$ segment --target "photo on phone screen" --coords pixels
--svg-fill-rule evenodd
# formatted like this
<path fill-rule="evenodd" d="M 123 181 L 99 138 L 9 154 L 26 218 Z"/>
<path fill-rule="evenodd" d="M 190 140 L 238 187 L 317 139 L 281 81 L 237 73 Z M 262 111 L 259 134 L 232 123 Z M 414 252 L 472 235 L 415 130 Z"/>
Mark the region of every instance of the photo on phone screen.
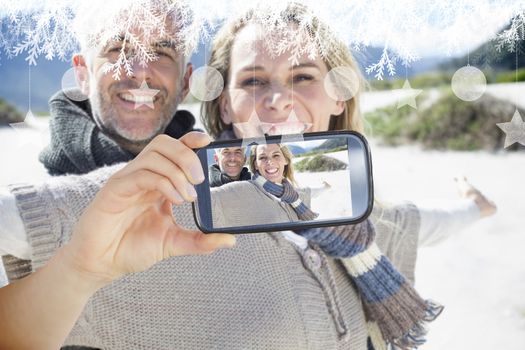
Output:
<path fill-rule="evenodd" d="M 243 147 L 242 140 L 215 143 L 197 152 L 204 168 L 208 169 L 205 182 L 197 187 L 198 199 L 194 209 L 198 226 L 205 232 L 263 232 L 302 227 L 328 226 L 361 221 L 370 213 L 372 202 L 372 179 L 369 150 L 363 138 L 354 133 L 311 133 L 296 141 L 284 141 L 279 137 L 268 137 L 265 143 L 251 145 Z"/>

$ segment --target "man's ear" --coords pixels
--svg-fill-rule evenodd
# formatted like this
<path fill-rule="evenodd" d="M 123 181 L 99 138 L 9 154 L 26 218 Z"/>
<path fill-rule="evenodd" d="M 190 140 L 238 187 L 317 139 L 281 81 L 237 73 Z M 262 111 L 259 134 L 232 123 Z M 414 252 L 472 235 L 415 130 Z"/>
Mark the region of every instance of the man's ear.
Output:
<path fill-rule="evenodd" d="M 217 164 L 219 160 L 219 159 L 217 154 L 215 152 L 214 156 L 214 160 Z"/>
<path fill-rule="evenodd" d="M 220 117 L 224 123 L 228 125 L 232 123 L 230 104 L 229 94 L 225 91 L 223 91 L 219 97 Z"/>
<path fill-rule="evenodd" d="M 85 58 L 79 54 L 75 54 L 72 59 L 73 69 L 74 67 L 74 72 L 77 84 L 83 95 L 89 96 L 89 73 Z"/>
<path fill-rule="evenodd" d="M 188 94 L 190 90 L 190 79 L 193 71 L 193 67 L 191 63 L 187 63 L 185 72 L 184 74 L 182 84 L 183 82 L 182 94 L 181 98 L 182 97 L 181 101 L 185 99 Z"/>

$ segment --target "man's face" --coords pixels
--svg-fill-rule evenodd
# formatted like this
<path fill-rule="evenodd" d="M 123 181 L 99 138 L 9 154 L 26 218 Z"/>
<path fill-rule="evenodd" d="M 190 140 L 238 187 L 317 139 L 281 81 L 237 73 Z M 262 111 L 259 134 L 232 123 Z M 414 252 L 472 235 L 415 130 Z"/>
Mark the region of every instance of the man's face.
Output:
<path fill-rule="evenodd" d="M 238 147 L 232 148 L 222 148 L 218 154 L 216 154 L 216 160 L 222 173 L 227 174 L 230 178 L 234 179 L 238 179 L 246 160 L 244 152 L 242 148 Z"/>
<path fill-rule="evenodd" d="M 132 64 L 133 74 L 129 77 L 122 67 L 120 80 L 114 80 L 112 71 L 105 73 L 104 68 L 109 64 L 114 64 L 118 59 L 123 44 L 122 40 L 115 40 L 99 50 L 90 67 L 89 96 L 94 117 L 102 130 L 113 138 L 124 148 L 137 153 L 153 138 L 164 131 L 176 112 L 178 105 L 188 93 L 189 78 L 191 74 L 191 66 L 184 67 L 184 57 L 169 42 L 160 37 L 156 37 L 146 43 L 159 58 L 147 63 L 146 67 L 142 66 L 136 59 Z M 133 51 L 128 53 L 133 56 Z M 131 44 L 127 43 L 126 48 Z"/>

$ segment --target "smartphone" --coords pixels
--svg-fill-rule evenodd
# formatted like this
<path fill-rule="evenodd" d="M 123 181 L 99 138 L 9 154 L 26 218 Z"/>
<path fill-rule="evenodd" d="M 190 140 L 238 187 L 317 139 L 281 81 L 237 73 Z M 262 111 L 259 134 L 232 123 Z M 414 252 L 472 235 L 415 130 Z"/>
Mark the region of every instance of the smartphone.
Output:
<path fill-rule="evenodd" d="M 311 132 L 299 135 L 271 136 L 255 139 L 241 139 L 212 142 L 206 147 L 196 150 L 205 174 L 204 182 L 195 186 L 198 199 L 192 204 L 195 221 L 200 230 L 206 233 L 244 233 L 267 232 L 353 224 L 359 223 L 370 215 L 373 207 L 373 181 L 371 155 L 367 141 L 361 134 L 351 131 Z"/>

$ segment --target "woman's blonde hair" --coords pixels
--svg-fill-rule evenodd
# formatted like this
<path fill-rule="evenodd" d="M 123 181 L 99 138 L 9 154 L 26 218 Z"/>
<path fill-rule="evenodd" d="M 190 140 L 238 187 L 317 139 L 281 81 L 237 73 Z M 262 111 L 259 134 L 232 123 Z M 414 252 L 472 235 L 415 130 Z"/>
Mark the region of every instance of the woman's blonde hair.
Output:
<path fill-rule="evenodd" d="M 306 31 L 326 65 L 328 70 L 338 67 L 345 67 L 351 69 L 359 81 L 358 84 L 353 84 L 359 88 L 353 93 L 353 97 L 345 101 L 344 111 L 339 115 L 331 115 L 328 130 L 353 130 L 364 134 L 364 127 L 359 102 L 360 95 L 364 82 L 358 66 L 348 47 L 332 32 L 326 24 L 322 22 L 303 4 L 291 3 L 277 15 L 277 20 L 286 24 L 296 24 L 302 26 Z M 224 87 L 228 87 L 232 48 L 237 34 L 245 26 L 250 23 L 257 23 L 270 18 L 275 21 L 276 17 L 274 13 L 266 14 L 258 8 L 249 11 L 243 16 L 224 25 L 214 39 L 210 59 L 208 65 L 218 70 L 224 80 Z M 221 117 L 220 96 L 213 100 L 204 102 L 201 106 L 201 120 L 210 135 L 215 138 L 219 137 L 224 130 L 232 130 L 232 125 L 224 123 Z"/>
<path fill-rule="evenodd" d="M 283 176 L 295 186 L 297 186 L 297 183 L 295 179 L 294 173 L 293 162 L 292 164 L 293 155 L 289 148 L 283 144 L 277 144 L 280 150 L 288 163 L 284 169 Z M 250 147 L 249 165 L 250 171 L 254 174 L 257 172 L 255 164 L 257 159 L 257 147 L 262 145 L 254 145 Z"/>

